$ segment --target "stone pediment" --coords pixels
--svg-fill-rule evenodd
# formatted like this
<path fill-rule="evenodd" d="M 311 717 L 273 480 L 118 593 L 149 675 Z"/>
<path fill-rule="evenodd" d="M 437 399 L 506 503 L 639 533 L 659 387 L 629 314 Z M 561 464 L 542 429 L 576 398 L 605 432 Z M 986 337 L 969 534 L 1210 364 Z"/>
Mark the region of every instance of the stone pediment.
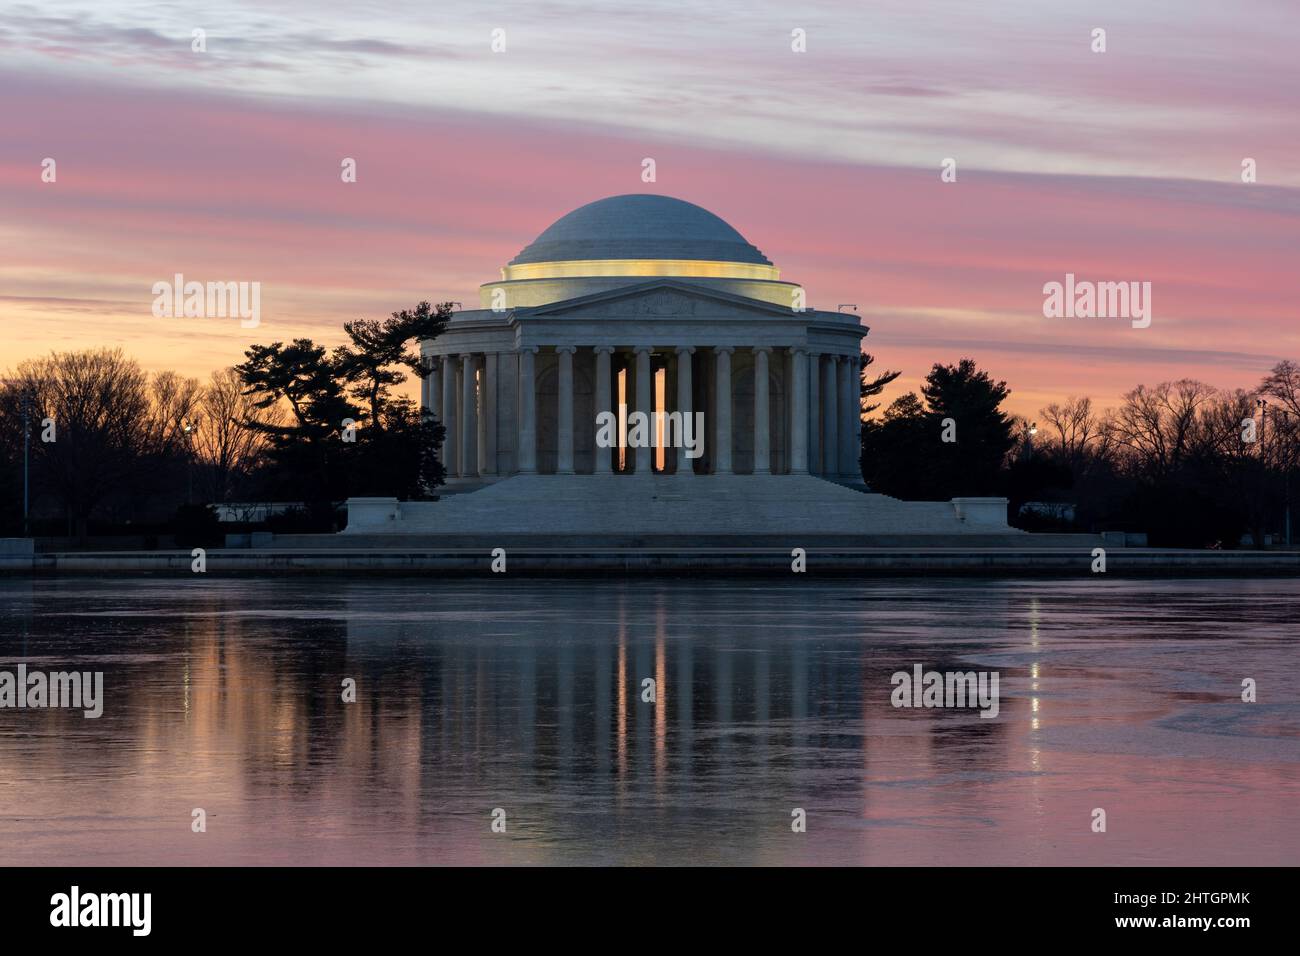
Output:
<path fill-rule="evenodd" d="M 789 319 L 793 311 L 768 302 L 670 280 L 659 280 L 616 289 L 530 308 L 515 309 L 516 315 L 561 318 L 640 318 L 689 319 L 695 317 L 713 318 L 734 315 L 764 314 Z"/>

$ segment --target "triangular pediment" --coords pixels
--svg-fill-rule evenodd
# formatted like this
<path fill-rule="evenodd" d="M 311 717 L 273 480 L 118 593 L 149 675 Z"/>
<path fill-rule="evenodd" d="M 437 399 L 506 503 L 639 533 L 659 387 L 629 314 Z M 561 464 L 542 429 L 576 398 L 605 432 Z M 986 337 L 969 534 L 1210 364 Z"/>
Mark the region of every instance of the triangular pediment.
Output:
<path fill-rule="evenodd" d="M 764 314 L 786 318 L 791 317 L 791 309 L 768 302 L 702 286 L 670 279 L 657 279 L 533 307 L 515 309 L 517 316 L 592 317 L 633 317 L 673 319 L 743 314 Z"/>

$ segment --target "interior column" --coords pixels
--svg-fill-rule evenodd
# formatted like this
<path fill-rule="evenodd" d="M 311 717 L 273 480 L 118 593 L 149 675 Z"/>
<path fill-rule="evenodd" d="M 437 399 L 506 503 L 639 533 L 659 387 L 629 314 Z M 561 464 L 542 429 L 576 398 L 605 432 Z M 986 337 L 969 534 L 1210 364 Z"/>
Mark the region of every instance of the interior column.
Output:
<path fill-rule="evenodd" d="M 479 431 L 479 443 L 480 475 L 494 475 L 498 474 L 497 455 L 498 420 L 497 399 L 498 375 L 498 353 L 493 352 L 483 355 L 483 371 L 481 387 L 481 400 L 482 408 Z"/>
<path fill-rule="evenodd" d="M 861 451 L 860 418 L 859 359 L 857 354 L 843 357 L 841 381 L 843 403 L 840 421 L 841 440 L 840 461 L 840 472 L 844 479 L 856 482 L 861 481 L 859 462 Z"/>
<path fill-rule="evenodd" d="M 573 357 L 576 350 L 575 346 L 558 346 L 556 350 L 558 361 L 557 474 L 574 474 L 574 394 Z"/>
<path fill-rule="evenodd" d="M 822 441 L 822 475 L 828 479 L 835 480 L 839 478 L 838 455 L 839 446 L 838 417 L 837 411 L 840 400 L 837 382 L 838 357 L 830 354 L 823 366 L 823 376 L 821 401 L 823 416 Z"/>
<path fill-rule="evenodd" d="M 444 427 L 444 439 L 442 449 L 442 462 L 448 476 L 454 476 L 458 473 L 457 469 L 456 408 L 456 377 L 453 355 L 442 355 L 441 360 L 441 407 L 442 415 L 440 420 Z"/>
<path fill-rule="evenodd" d="M 596 389 L 595 410 L 598 421 L 602 414 L 611 412 L 612 395 L 611 356 L 614 348 L 607 346 L 599 346 L 594 349 L 596 357 Z M 612 474 L 612 456 L 617 453 L 615 448 L 601 448 L 598 442 L 593 441 L 594 474 Z"/>
<path fill-rule="evenodd" d="M 426 359 L 426 364 L 428 371 L 425 381 L 424 393 L 426 397 L 425 409 L 436 421 L 442 418 L 441 405 L 440 369 L 441 365 L 440 358 L 435 355 Z"/>
<path fill-rule="evenodd" d="M 651 435 L 654 427 L 652 397 L 651 348 L 647 346 L 636 347 L 636 410 L 645 415 Z M 644 441 L 636 448 L 635 459 L 635 473 L 641 475 L 649 475 L 653 473 L 650 441 Z"/>
<path fill-rule="evenodd" d="M 790 470 L 792 474 L 807 474 L 808 418 L 807 404 L 808 388 L 808 357 L 804 349 L 792 349 L 792 373 L 790 387 L 792 399 L 791 407 Z"/>
<path fill-rule="evenodd" d="M 695 348 L 686 346 L 676 348 L 677 364 L 677 410 L 680 414 L 682 432 L 678 436 L 678 446 L 676 454 L 676 474 L 681 475 L 694 475 L 693 467 L 695 459 L 688 457 L 686 443 L 680 440 L 689 428 L 692 436 L 696 438 L 694 429 L 692 375 L 692 358 Z"/>
<path fill-rule="evenodd" d="M 818 475 L 822 474 L 821 459 L 821 423 L 820 390 L 822 374 L 821 369 L 820 352 L 808 352 L 808 416 L 806 425 L 807 430 L 808 468 L 810 474 Z"/>
<path fill-rule="evenodd" d="M 462 355 L 462 397 L 460 437 L 460 476 L 465 477 L 476 477 L 478 473 L 477 448 L 478 415 L 477 374 L 477 354 Z"/>
<path fill-rule="evenodd" d="M 754 461 L 753 474 L 758 475 L 770 474 L 769 371 L 769 359 L 770 347 L 755 347 L 753 351 L 754 359 Z"/>
<path fill-rule="evenodd" d="M 732 473 L 732 411 L 731 356 L 735 349 L 729 347 L 715 348 L 716 430 L 716 447 L 713 456 L 715 474 L 728 475 Z"/>
<path fill-rule="evenodd" d="M 536 457 L 536 398 L 534 374 L 534 357 L 538 350 L 537 347 L 525 347 L 519 350 L 519 427 L 518 472 L 522 474 L 535 474 L 537 470 Z"/>

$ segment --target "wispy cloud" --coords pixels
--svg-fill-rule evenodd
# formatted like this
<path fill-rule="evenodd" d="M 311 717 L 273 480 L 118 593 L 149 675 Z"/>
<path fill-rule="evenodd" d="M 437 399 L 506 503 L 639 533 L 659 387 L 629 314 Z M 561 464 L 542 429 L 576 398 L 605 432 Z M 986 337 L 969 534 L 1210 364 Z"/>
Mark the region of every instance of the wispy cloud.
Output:
<path fill-rule="evenodd" d="M 0 41 L 13 67 L 67 71 L 165 88 L 211 89 L 292 100 L 359 101 L 466 110 L 492 116 L 607 123 L 656 140 L 744 147 L 802 156 L 933 168 L 948 155 L 970 169 L 1119 174 L 1217 180 L 1232 178 L 1243 155 L 1259 159 L 1262 183 L 1300 185 L 1300 163 L 1294 152 L 1294 89 L 1300 84 L 1292 44 L 1300 14 L 1293 6 L 1258 0 L 1230 6 L 1208 0 L 1101 0 L 1082 11 L 1069 0 L 1014 0 L 977 6 L 957 0 L 818 3 L 793 8 L 778 0 L 761 0 L 737 14 L 674 0 L 633 4 L 440 3 L 435 14 L 418 2 L 323 5 L 303 0 L 273 6 L 230 0 L 193 11 L 136 0 L 110 0 L 52 16 L 33 4 L 13 6 Z M 1109 34 L 1106 54 L 1091 52 L 1091 30 L 1102 24 Z M 207 52 L 191 53 L 190 34 L 195 27 L 207 30 Z M 507 52 L 492 53 L 489 38 L 498 28 L 507 34 Z M 806 31 L 807 52 L 792 52 L 791 31 Z"/>
<path fill-rule="evenodd" d="M 151 283 L 174 274 L 262 281 L 266 320 L 254 336 L 337 336 L 340 319 L 379 314 L 423 298 L 475 301 L 477 287 L 559 214 L 602 195 L 653 189 L 700 203 L 731 221 L 825 308 L 854 302 L 871 330 L 867 347 L 912 385 L 932 362 L 974 354 L 1015 385 L 1018 411 L 1066 390 L 1114 397 L 1145 377 L 1191 374 L 1225 385 L 1251 385 L 1274 355 L 1300 357 L 1295 268 L 1300 242 L 1300 135 L 1295 124 L 1295 7 L 1259 2 L 1230 10 L 1209 2 L 1099 3 L 1082 12 L 1063 0 L 996 4 L 815 3 L 795 13 L 775 1 L 749 5 L 745 16 L 692 3 L 443 5 L 358 3 L 349 5 L 214 3 L 192 14 L 177 7 L 113 0 L 52 15 L 33 5 L 12 6 L 0 31 L 5 66 L 0 74 L 0 276 L 7 359 L 46 351 L 54 342 L 122 344 L 153 364 L 198 373 L 237 361 L 251 334 L 235 325 L 160 323 L 148 314 Z M 1156 320 L 1140 333 L 1121 323 L 1045 321 L 1041 286 L 1067 272 L 1099 280 L 1152 281 Z M 1111 51 L 1092 55 L 1086 41 L 1093 25 L 1107 25 Z M 40 183 L 38 162 L 58 159 L 58 184 Z M 959 182 L 939 182 L 939 161 L 957 158 Z M 342 157 L 358 159 L 358 183 L 340 183 Z M 1240 182 L 1242 157 L 1259 161 L 1259 183 Z M 790 52 L 790 30 L 808 30 L 808 54 Z M 190 52 L 192 28 L 207 29 L 208 53 Z M 490 52 L 491 29 L 507 30 L 508 53 Z M 658 182 L 640 182 L 643 157 L 658 160 Z"/>

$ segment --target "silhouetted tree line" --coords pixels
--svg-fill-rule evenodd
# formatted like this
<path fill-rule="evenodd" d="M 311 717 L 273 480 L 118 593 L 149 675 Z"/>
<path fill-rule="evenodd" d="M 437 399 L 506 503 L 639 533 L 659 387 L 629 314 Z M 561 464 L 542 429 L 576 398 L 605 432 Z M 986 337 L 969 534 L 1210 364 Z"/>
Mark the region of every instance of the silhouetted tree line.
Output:
<path fill-rule="evenodd" d="M 330 530 L 336 504 L 350 496 L 429 497 L 446 476 L 436 454 L 445 430 L 411 401 L 392 394 L 410 375 L 428 375 L 411 347 L 444 331 L 452 306 L 423 303 L 383 320 L 345 323 L 348 342 L 330 351 L 306 338 L 251 347 L 240 365 L 212 373 L 206 384 L 168 371 L 149 375 L 118 349 L 60 353 L 22 363 L 0 381 L 0 534 L 21 534 L 24 421 L 28 421 L 32 511 L 36 533 L 84 536 L 94 527 L 123 529 L 165 525 L 176 531 L 214 525 L 214 517 L 199 503 L 271 501 L 304 503 L 303 529 Z M 1115 410 L 1098 411 L 1086 397 L 1044 407 L 1035 423 L 1009 415 L 1001 407 L 1011 391 L 969 360 L 933 367 L 919 390 L 894 399 L 877 418 L 877 398 L 899 372 L 872 373 L 873 357 L 862 356 L 862 476 L 875 491 L 911 500 L 946 500 L 959 495 L 1006 495 L 1013 524 L 1031 530 L 1124 530 L 1148 533 L 1152 545 L 1232 547 L 1247 533 L 1260 544 L 1268 533 L 1281 537 L 1300 445 L 1300 364 L 1282 361 L 1252 390 L 1220 391 L 1193 379 L 1136 387 Z M 1073 505 L 1073 519 L 1025 505 L 1029 502 Z"/>
<path fill-rule="evenodd" d="M 894 400 L 879 418 L 867 417 L 881 380 L 868 377 L 869 356 L 863 366 L 862 472 L 872 490 L 911 500 L 946 500 L 958 495 L 1006 495 L 1012 523 L 1027 530 L 1120 530 L 1146 533 L 1152 546 L 1234 547 L 1246 533 L 1260 547 L 1268 534 L 1283 539 L 1300 451 L 1300 364 L 1282 361 L 1253 389 L 1224 391 L 1190 379 L 1139 386 L 1126 394 L 1118 408 L 1099 412 L 1088 397 L 1073 397 L 1040 410 L 1037 423 L 1009 415 L 1000 408 L 1011 391 L 965 358 L 956 365 L 934 365 L 921 387 Z M 1073 519 L 1063 517 L 1063 509 L 1024 507 L 1028 502 L 1073 505 Z"/>
<path fill-rule="evenodd" d="M 212 532 L 216 517 L 199 503 L 267 501 L 304 502 L 307 526 L 328 531 L 335 503 L 355 494 L 423 498 L 445 479 L 436 451 L 444 430 L 409 400 L 392 394 L 412 374 L 427 374 L 410 350 L 413 343 L 442 333 L 452 306 L 423 303 L 383 321 L 361 320 L 344 324 L 349 343 L 329 351 L 307 339 L 250 348 L 242 365 L 212 373 L 207 383 L 168 371 L 150 375 L 119 350 L 104 349 L 62 353 L 24 362 L 0 379 L 0 534 L 21 534 L 25 428 L 33 532 L 84 537 L 93 529 Z"/>

